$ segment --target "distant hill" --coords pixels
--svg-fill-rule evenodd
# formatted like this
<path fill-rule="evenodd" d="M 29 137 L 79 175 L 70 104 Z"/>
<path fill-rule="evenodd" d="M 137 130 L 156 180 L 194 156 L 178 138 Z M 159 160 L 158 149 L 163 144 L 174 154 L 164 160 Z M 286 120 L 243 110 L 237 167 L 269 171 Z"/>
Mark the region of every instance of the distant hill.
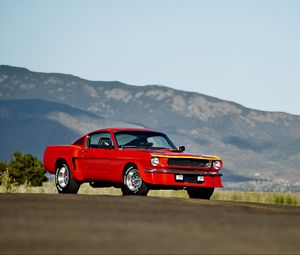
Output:
<path fill-rule="evenodd" d="M 86 112 L 64 104 L 35 99 L 21 99 L 17 100 L 0 100 L 0 136 L 1 142 L 0 151 L 1 159 L 8 160 L 15 150 L 19 150 L 25 153 L 31 153 L 42 159 L 44 150 L 46 145 L 65 144 L 70 144 L 81 135 L 85 133 L 89 130 L 97 129 L 103 127 L 109 127 L 112 123 L 116 126 L 135 126 L 130 124 L 118 121 L 109 120 L 109 121 L 94 114 Z"/>
<path fill-rule="evenodd" d="M 38 156 L 42 156 L 44 148 L 47 144 L 69 143 L 77 137 L 94 129 L 111 126 L 135 126 L 148 127 L 161 130 L 167 133 L 177 145 L 186 145 L 189 152 L 217 154 L 222 156 L 229 186 L 233 188 L 241 184 L 254 189 L 267 181 L 276 183 L 285 189 L 295 191 L 300 183 L 299 167 L 300 153 L 300 116 L 277 112 L 267 112 L 250 109 L 235 103 L 196 93 L 181 91 L 162 86 L 151 85 L 147 86 L 132 86 L 117 82 L 88 81 L 75 76 L 63 74 L 30 72 L 28 69 L 1 65 L 0 70 L 0 124 L 1 140 L 0 159 L 7 159 L 14 149 L 33 153 Z"/>

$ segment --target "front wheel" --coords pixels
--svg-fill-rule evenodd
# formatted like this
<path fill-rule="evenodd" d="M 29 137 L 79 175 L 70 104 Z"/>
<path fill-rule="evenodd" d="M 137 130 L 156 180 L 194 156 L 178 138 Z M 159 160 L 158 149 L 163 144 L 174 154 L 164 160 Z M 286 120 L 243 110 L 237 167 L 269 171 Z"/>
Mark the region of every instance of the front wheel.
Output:
<path fill-rule="evenodd" d="M 77 194 L 78 191 L 80 187 L 80 184 L 73 179 L 72 176 L 72 175 L 66 163 L 63 162 L 58 165 L 55 176 L 55 181 L 56 187 L 59 193 L 64 193 Z"/>
<path fill-rule="evenodd" d="M 138 171 L 135 166 L 132 165 L 128 167 L 127 168 L 124 173 L 123 180 L 123 184 L 121 188 L 123 195 L 141 195 L 146 196 L 149 190 L 147 186 L 143 181 Z"/>
<path fill-rule="evenodd" d="M 205 199 L 210 199 L 214 191 L 214 188 L 201 188 L 189 187 L 188 189 L 187 187 L 187 192 L 190 198 Z"/>

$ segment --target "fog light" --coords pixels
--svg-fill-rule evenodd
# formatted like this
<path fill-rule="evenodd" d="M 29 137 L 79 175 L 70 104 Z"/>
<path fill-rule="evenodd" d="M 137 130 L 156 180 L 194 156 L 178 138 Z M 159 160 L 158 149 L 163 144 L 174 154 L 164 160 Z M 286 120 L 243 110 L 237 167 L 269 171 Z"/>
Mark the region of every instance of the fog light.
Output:
<path fill-rule="evenodd" d="M 197 176 L 197 181 L 199 182 L 203 182 L 204 180 L 204 176 Z"/>
<path fill-rule="evenodd" d="M 183 181 L 184 178 L 183 175 L 176 175 L 175 177 L 176 181 Z"/>

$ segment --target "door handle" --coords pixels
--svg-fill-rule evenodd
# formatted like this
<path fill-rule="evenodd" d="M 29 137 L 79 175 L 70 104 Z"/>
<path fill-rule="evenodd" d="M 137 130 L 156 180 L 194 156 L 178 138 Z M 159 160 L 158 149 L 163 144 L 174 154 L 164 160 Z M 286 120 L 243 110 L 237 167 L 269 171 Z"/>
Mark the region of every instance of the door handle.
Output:
<path fill-rule="evenodd" d="M 83 149 L 82 152 L 82 153 L 86 153 L 88 150 L 87 149 Z"/>

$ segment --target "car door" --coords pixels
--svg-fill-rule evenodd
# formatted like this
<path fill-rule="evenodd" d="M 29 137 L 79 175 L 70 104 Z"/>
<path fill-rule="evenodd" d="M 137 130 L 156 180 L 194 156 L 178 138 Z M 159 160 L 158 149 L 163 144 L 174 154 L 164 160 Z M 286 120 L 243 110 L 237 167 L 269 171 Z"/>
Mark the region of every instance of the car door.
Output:
<path fill-rule="evenodd" d="M 97 133 L 91 134 L 88 138 L 87 144 L 87 148 L 82 152 L 81 162 L 85 173 L 85 175 L 88 180 L 103 181 L 110 179 L 111 159 L 113 158 L 115 151 L 115 147 L 111 138 L 111 134 L 107 132 Z"/>

